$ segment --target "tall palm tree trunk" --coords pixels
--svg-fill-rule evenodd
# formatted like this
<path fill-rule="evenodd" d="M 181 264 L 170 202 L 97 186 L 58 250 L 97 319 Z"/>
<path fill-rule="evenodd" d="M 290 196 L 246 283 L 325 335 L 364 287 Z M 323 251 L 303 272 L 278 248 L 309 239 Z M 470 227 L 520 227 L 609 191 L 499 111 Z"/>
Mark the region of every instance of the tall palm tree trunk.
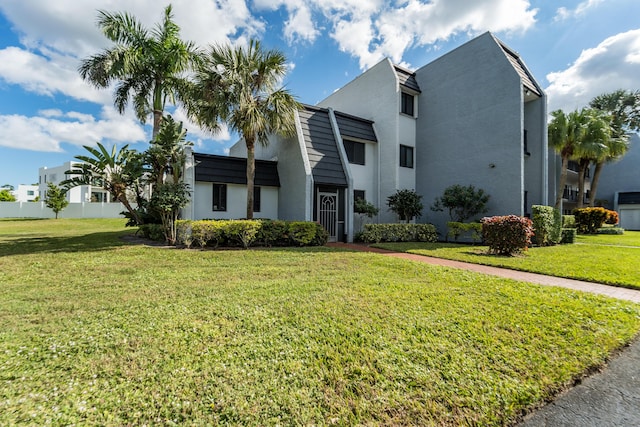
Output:
<path fill-rule="evenodd" d="M 561 202 L 563 197 L 564 188 L 566 183 L 567 175 L 568 163 L 569 159 L 568 156 L 562 156 L 562 160 L 561 171 L 556 197 L 555 206 L 556 209 L 560 209 Z"/>
<path fill-rule="evenodd" d="M 584 205 L 585 181 L 586 173 L 588 169 L 589 163 L 590 162 L 582 160 L 584 161 L 580 161 L 579 166 L 578 178 L 579 178 L 578 198 L 577 203 L 577 208 L 582 208 Z"/>
<path fill-rule="evenodd" d="M 604 162 L 600 161 L 596 163 L 593 177 L 591 181 L 591 196 L 589 204 L 590 207 L 593 207 L 595 204 L 596 193 L 598 184 L 598 182 Z"/>
<path fill-rule="evenodd" d="M 247 152 L 247 166 L 246 170 L 247 186 L 247 195 L 246 218 L 249 219 L 253 219 L 254 213 L 253 207 L 254 201 L 254 188 L 255 166 L 255 144 L 253 140 L 248 139 L 246 140 Z"/>

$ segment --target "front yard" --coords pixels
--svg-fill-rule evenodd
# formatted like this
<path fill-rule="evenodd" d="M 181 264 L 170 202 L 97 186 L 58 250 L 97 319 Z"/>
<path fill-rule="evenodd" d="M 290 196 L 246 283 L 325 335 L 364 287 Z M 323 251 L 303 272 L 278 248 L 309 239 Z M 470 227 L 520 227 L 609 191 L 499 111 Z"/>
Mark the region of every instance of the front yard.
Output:
<path fill-rule="evenodd" d="M 129 244 L 121 240 L 123 220 L 60 220 L 18 221 L 4 220 L 0 222 L 0 425 L 89 424 L 112 425 L 168 424 L 293 425 L 507 425 L 605 361 L 614 350 L 629 342 L 640 330 L 640 305 L 554 288 L 544 287 L 365 253 L 354 253 L 321 248 L 214 251 L 180 250 Z"/>
<path fill-rule="evenodd" d="M 451 243 L 382 243 L 374 246 L 385 249 L 495 266 L 556 276 L 616 285 L 640 289 L 640 273 L 638 269 L 640 258 L 640 232 L 627 231 L 622 235 L 578 235 L 575 244 L 544 247 L 534 247 L 516 257 L 489 255 L 487 246 L 475 246 Z"/>

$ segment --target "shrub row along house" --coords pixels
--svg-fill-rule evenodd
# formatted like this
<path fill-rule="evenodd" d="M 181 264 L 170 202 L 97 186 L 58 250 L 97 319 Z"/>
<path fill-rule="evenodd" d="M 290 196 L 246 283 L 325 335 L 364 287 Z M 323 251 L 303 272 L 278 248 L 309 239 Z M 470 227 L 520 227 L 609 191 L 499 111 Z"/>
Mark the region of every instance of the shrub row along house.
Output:
<path fill-rule="evenodd" d="M 383 60 L 315 106 L 307 105 L 296 114 L 296 134 L 294 138 L 271 137 L 268 146 L 256 148 L 256 167 L 254 209 L 256 217 L 320 222 L 329 232 L 331 241 L 352 241 L 354 234 L 354 199 L 363 198 L 379 208 L 377 222 L 397 222 L 396 215 L 386 209 L 386 198 L 401 189 L 415 189 L 428 206 L 452 184 L 475 185 L 491 195 L 488 215 L 506 214 L 528 215 L 532 205 L 548 205 L 549 195 L 555 195 L 555 155 L 549 152 L 547 141 L 546 96 L 519 56 L 491 34 L 487 32 L 414 72 L 393 64 L 388 58 Z M 230 148 L 230 157 L 191 153 L 187 160 L 185 180 L 193 190 L 192 202 L 182 214 L 189 219 L 243 217 L 246 204 L 245 143 L 240 141 Z M 446 231 L 447 213 L 430 213 L 428 217 L 415 220 L 434 223 L 443 236 Z"/>

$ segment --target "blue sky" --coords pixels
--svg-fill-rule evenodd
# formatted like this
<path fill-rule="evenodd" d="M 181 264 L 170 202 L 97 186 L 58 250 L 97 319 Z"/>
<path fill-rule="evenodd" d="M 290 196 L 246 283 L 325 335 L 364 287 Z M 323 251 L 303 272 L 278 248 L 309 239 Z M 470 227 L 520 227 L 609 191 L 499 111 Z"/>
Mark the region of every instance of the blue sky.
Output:
<path fill-rule="evenodd" d="M 182 28 L 182 37 L 203 46 L 213 42 L 243 43 L 250 37 L 260 38 L 266 47 L 281 49 L 292 65 L 284 83 L 303 103 L 315 104 L 385 57 L 412 69 L 419 68 L 483 32 L 491 31 L 520 55 L 548 95 L 549 111 L 559 108 L 568 111 L 585 106 L 593 96 L 620 88 L 634 90 L 640 89 L 640 2 L 634 0 L 307 0 L 174 0 L 173 5 L 175 20 Z M 122 116 L 113 109 L 111 90 L 96 90 L 81 80 L 76 70 L 81 60 L 110 45 L 95 25 L 98 9 L 130 12 L 149 27 L 158 22 L 168 1 L 148 0 L 55 0 L 3 0 L 0 4 L 0 184 L 27 184 L 38 182 L 38 167 L 57 166 L 85 152 L 82 146 L 101 142 L 107 146 L 128 144 L 141 151 L 145 149 L 151 133 L 150 127 L 141 125 L 129 110 Z M 226 131 L 212 137 L 189 123 L 179 109 L 171 106 L 167 111 L 188 123 L 188 139 L 194 142 L 198 152 L 224 154 L 237 138 Z"/>

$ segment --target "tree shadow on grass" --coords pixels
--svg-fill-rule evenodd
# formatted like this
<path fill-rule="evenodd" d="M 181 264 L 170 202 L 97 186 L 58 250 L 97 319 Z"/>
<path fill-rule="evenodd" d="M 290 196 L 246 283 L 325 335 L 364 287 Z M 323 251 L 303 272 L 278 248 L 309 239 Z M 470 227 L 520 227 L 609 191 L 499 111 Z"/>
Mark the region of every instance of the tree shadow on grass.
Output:
<path fill-rule="evenodd" d="M 77 236 L 61 237 L 21 237 L 7 240 L 0 244 L 0 257 L 41 253 L 80 252 L 91 252 L 108 250 L 129 244 L 121 238 L 132 233 L 129 231 L 116 231 L 114 232 L 99 232 Z"/>

